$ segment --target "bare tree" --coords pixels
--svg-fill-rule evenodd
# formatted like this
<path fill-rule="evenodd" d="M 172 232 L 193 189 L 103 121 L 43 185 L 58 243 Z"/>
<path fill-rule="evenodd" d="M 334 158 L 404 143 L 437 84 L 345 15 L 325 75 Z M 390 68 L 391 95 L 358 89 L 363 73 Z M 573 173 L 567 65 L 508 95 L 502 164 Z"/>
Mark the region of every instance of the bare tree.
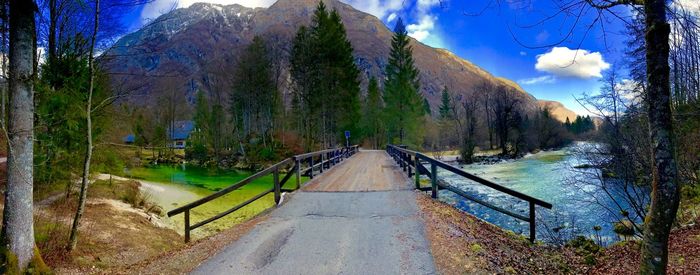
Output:
<path fill-rule="evenodd" d="M 461 148 L 460 153 L 462 160 L 466 163 L 472 163 L 476 145 L 476 136 L 477 116 L 476 114 L 478 107 L 479 102 L 475 100 L 466 99 L 461 102 L 461 106 L 463 110 L 464 126 L 462 130 L 461 141 Z"/>
<path fill-rule="evenodd" d="M 519 111 L 520 105 L 520 100 L 515 96 L 514 91 L 504 86 L 497 87 L 493 96 L 491 105 L 494 111 L 494 116 L 495 132 L 499 139 L 499 146 L 501 150 L 501 154 L 504 156 L 508 156 L 511 152 L 509 150 L 510 140 L 512 136 L 510 134 L 513 128 L 517 126 L 516 115 Z"/>
<path fill-rule="evenodd" d="M 7 183 L 5 195 L 5 204 L 3 212 L 3 225 L 0 237 L 0 244 L 16 256 L 20 270 L 24 270 L 35 256 L 34 251 L 33 204 L 33 129 L 34 111 L 33 102 L 34 98 L 33 85 L 35 71 L 33 65 L 35 54 L 35 24 L 34 17 L 37 7 L 34 1 L 18 0 L 11 0 L 10 5 L 10 34 L 9 81 L 10 99 L 9 126 L 7 130 L 9 146 L 9 154 L 7 162 Z"/>
<path fill-rule="evenodd" d="M 86 143 L 87 143 L 84 161 L 83 172 L 78 205 L 71 230 L 68 250 L 73 250 L 77 244 L 77 237 L 80 220 L 84 211 L 87 195 L 87 191 L 89 183 L 90 169 L 90 163 L 92 158 L 93 146 L 92 117 L 93 108 L 92 103 L 95 81 L 94 54 L 96 40 L 99 26 L 100 0 L 95 0 L 94 23 L 94 28 L 92 34 L 88 58 L 88 73 L 89 77 L 88 98 L 86 104 Z"/>

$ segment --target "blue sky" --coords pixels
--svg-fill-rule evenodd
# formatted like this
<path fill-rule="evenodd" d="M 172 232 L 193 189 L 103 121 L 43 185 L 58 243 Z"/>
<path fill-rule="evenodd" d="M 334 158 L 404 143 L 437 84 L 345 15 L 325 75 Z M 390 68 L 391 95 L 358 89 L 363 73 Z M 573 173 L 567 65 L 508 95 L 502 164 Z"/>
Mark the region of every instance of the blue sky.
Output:
<path fill-rule="evenodd" d="M 404 18 L 411 36 L 433 47 L 445 48 L 485 69 L 495 75 L 516 81 L 527 91 L 539 99 L 556 100 L 578 113 L 586 114 L 586 110 L 575 101 L 574 96 L 596 92 L 600 86 L 600 78 L 613 66 L 622 62 L 625 50 L 624 21 L 608 13 L 592 27 L 588 28 L 598 15 L 594 9 L 583 10 L 577 24 L 574 28 L 575 16 L 557 15 L 559 8 L 555 5 L 569 2 L 565 0 L 410 0 L 341 0 L 361 10 L 377 16 L 392 29 L 397 17 Z M 181 0 L 175 3 L 171 0 L 156 0 L 124 17 L 125 23 L 132 30 L 140 26 L 150 18 L 154 18 L 173 7 L 187 7 L 198 0 Z M 236 3 L 251 7 L 267 7 L 276 0 L 205 0 L 212 3 L 227 4 Z M 623 8 L 613 11 L 625 20 L 629 19 L 631 12 Z M 582 8 L 576 7 L 570 11 L 578 13 Z M 556 15 L 547 21 L 540 22 L 551 15 Z"/>

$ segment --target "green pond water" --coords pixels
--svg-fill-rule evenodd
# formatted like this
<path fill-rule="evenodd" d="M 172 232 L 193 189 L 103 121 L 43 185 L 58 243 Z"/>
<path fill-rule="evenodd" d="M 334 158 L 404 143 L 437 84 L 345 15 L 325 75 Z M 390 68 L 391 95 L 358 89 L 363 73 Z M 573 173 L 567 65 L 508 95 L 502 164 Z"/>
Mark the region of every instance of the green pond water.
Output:
<path fill-rule="evenodd" d="M 184 165 L 173 166 L 167 165 L 157 165 L 153 166 L 133 168 L 126 172 L 127 176 L 142 182 L 142 190 L 149 200 L 161 206 L 166 212 L 214 193 L 239 181 L 253 174 L 252 172 L 236 170 L 210 169 Z M 191 225 L 221 213 L 273 187 L 273 175 L 268 175 L 252 182 L 228 194 L 192 209 L 191 214 Z M 274 199 L 273 194 L 269 194 L 252 203 L 214 222 L 196 229 L 191 233 L 196 237 L 207 236 L 253 217 L 261 212 L 274 206 Z M 184 215 L 180 214 L 165 220 L 180 233 L 184 232 Z M 291 187 L 295 181 L 292 177 L 284 187 Z M 285 174 L 281 174 L 279 178 L 283 178 Z"/>

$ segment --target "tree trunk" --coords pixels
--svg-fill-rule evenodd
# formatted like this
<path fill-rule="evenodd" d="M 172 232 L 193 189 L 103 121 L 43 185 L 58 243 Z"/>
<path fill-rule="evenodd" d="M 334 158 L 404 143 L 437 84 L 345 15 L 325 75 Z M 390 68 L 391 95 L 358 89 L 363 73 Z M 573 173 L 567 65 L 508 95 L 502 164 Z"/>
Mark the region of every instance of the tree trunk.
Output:
<path fill-rule="evenodd" d="M 10 103 L 8 139 L 7 179 L 2 232 L 0 236 L 0 245 L 16 256 L 19 269 L 24 271 L 34 256 L 33 205 L 33 122 L 34 118 L 33 95 L 33 65 L 35 53 L 34 43 L 35 33 L 35 24 L 34 17 L 36 9 L 35 1 L 13 0 L 10 4 L 10 34 L 9 79 Z"/>
<path fill-rule="evenodd" d="M 645 22 L 646 26 L 645 40 L 647 49 L 646 53 L 648 89 L 647 98 L 651 139 L 653 144 L 653 158 L 655 167 L 653 171 L 652 194 L 651 206 L 645 220 L 643 241 L 641 254 L 642 258 L 640 270 L 642 274 L 665 274 L 668 257 L 668 243 L 669 235 L 679 204 L 679 191 L 673 134 L 672 116 L 670 96 L 669 40 L 670 26 L 666 20 L 666 0 L 647 0 L 644 5 L 646 16 Z"/>
<path fill-rule="evenodd" d="M 73 222 L 70 234 L 70 238 L 68 250 L 73 250 L 77 244 L 77 238 L 79 223 L 85 208 L 90 171 L 90 165 L 93 147 L 92 138 L 92 122 L 91 118 L 92 106 L 92 100 L 94 88 L 94 52 L 95 44 L 99 23 L 99 7 L 100 1 L 96 0 L 95 5 L 94 26 L 88 58 L 89 81 L 88 98 L 86 105 L 86 140 L 87 144 L 84 161 L 83 171 L 80 194 L 78 206 Z"/>

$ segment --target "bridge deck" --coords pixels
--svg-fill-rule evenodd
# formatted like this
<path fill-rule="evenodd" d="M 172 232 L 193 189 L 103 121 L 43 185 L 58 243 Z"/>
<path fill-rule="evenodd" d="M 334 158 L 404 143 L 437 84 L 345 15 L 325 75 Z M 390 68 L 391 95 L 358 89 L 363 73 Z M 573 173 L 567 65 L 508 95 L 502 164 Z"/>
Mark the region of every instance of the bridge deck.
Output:
<path fill-rule="evenodd" d="M 363 150 L 348 160 L 338 167 L 334 167 L 320 176 L 315 178 L 304 187 L 303 191 L 322 191 L 326 192 L 349 191 L 377 191 L 400 190 L 412 189 L 410 183 L 385 151 L 375 150 Z"/>
<path fill-rule="evenodd" d="M 399 173 L 399 168 L 391 162 L 388 154 L 380 151 L 362 151 L 341 164 L 315 177 L 313 182 L 292 196 L 290 200 L 270 213 L 270 217 L 243 237 L 200 265 L 192 274 L 435 274 L 435 268 L 425 232 L 424 222 L 419 215 L 416 200 L 416 193 L 407 189 L 409 180 Z M 346 191 L 384 190 L 376 192 L 348 192 Z M 307 191 L 342 191 L 338 192 L 311 192 Z"/>

